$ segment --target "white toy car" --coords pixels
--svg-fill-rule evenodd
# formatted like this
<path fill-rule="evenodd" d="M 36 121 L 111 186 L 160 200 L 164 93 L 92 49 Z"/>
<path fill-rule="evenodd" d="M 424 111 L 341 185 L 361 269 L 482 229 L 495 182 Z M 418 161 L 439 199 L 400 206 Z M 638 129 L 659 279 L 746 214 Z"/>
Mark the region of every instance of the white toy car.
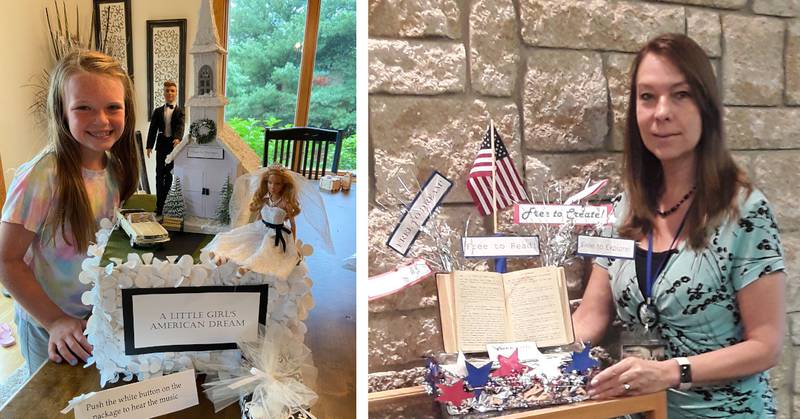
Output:
<path fill-rule="evenodd" d="M 131 247 L 137 246 L 150 246 L 168 242 L 170 238 L 168 233 L 163 226 L 156 221 L 155 214 L 151 212 L 147 212 L 141 209 L 116 209 L 117 222 L 122 229 L 130 238 L 130 243 Z"/>

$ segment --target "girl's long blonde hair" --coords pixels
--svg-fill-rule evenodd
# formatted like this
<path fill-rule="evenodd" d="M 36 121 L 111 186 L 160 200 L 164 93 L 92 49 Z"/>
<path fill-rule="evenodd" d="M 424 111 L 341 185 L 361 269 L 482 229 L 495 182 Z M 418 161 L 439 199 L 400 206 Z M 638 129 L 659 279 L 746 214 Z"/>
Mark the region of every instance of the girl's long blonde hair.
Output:
<path fill-rule="evenodd" d="M 121 136 L 108 153 L 108 168 L 119 190 L 121 203 L 134 193 L 138 184 L 138 170 L 134 144 L 135 112 L 134 95 L 131 81 L 127 73 L 115 59 L 97 51 L 77 50 L 68 54 L 61 59 L 51 73 L 47 101 L 47 114 L 49 143 L 41 154 L 52 154 L 55 158 L 56 179 L 54 178 L 56 205 L 47 222 L 54 238 L 59 228 L 65 240 L 80 251 L 85 251 L 96 232 L 95 219 L 83 181 L 81 165 L 81 146 L 71 134 L 68 123 L 64 98 L 65 86 L 70 77 L 79 72 L 85 72 L 110 77 L 120 80 L 124 89 L 125 126 Z M 73 243 L 66 233 L 67 224 L 71 228 Z"/>
<path fill-rule="evenodd" d="M 277 176 L 283 180 L 283 187 L 279 198 L 285 203 L 285 209 L 288 217 L 294 217 L 300 213 L 300 207 L 297 196 L 296 185 L 291 175 L 286 168 L 278 167 L 270 167 L 264 174 L 257 190 L 250 205 L 251 211 L 259 211 L 266 201 L 268 192 L 268 183 L 269 177 L 273 175 Z"/>

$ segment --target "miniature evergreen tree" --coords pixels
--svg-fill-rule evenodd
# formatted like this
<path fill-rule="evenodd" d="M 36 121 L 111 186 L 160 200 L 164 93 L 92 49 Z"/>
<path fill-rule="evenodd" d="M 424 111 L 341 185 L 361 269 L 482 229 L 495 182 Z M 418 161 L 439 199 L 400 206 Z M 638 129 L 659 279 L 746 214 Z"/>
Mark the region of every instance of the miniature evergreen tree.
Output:
<path fill-rule="evenodd" d="M 180 179 L 179 177 L 175 177 L 164 204 L 163 214 L 170 217 L 183 218 L 185 213 L 185 209 Z"/>
<path fill-rule="evenodd" d="M 230 219 L 230 214 L 229 207 L 232 194 L 232 186 L 230 182 L 230 176 L 228 176 L 224 185 L 220 193 L 221 194 L 220 201 L 219 205 L 216 212 L 216 217 L 219 222 L 223 224 L 229 224 L 231 220 Z"/>

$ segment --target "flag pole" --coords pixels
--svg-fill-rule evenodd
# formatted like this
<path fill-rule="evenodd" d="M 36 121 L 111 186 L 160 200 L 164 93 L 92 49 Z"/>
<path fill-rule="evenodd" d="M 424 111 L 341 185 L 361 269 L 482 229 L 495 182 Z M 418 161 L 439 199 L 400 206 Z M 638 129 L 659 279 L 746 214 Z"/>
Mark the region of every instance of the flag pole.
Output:
<path fill-rule="evenodd" d="M 490 117 L 490 137 L 491 145 L 492 167 L 492 201 L 493 223 L 493 234 L 497 233 L 497 196 L 496 177 L 496 163 L 495 140 L 495 131 L 493 121 Z"/>

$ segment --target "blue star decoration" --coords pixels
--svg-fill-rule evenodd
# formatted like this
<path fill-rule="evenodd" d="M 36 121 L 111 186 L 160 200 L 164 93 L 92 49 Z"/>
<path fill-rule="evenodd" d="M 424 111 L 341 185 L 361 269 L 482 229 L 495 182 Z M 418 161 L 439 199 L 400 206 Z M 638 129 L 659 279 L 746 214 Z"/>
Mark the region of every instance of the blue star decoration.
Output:
<path fill-rule="evenodd" d="M 436 388 L 436 384 L 438 380 L 439 376 L 439 364 L 431 358 L 426 358 L 427 363 L 428 371 L 425 377 L 426 382 L 430 384 L 431 388 L 435 390 Z"/>
<path fill-rule="evenodd" d="M 575 371 L 584 374 L 589 368 L 593 368 L 598 367 L 599 364 L 598 361 L 590 357 L 590 351 L 591 347 L 587 344 L 582 352 L 572 352 L 572 360 L 567 364 L 565 368 L 566 372 Z"/>
<path fill-rule="evenodd" d="M 474 390 L 476 399 L 478 398 L 483 388 L 488 381 L 492 365 L 492 362 L 488 362 L 483 366 L 479 368 L 468 362 L 466 362 L 466 366 L 468 373 L 466 377 L 466 380 L 470 387 Z"/>

